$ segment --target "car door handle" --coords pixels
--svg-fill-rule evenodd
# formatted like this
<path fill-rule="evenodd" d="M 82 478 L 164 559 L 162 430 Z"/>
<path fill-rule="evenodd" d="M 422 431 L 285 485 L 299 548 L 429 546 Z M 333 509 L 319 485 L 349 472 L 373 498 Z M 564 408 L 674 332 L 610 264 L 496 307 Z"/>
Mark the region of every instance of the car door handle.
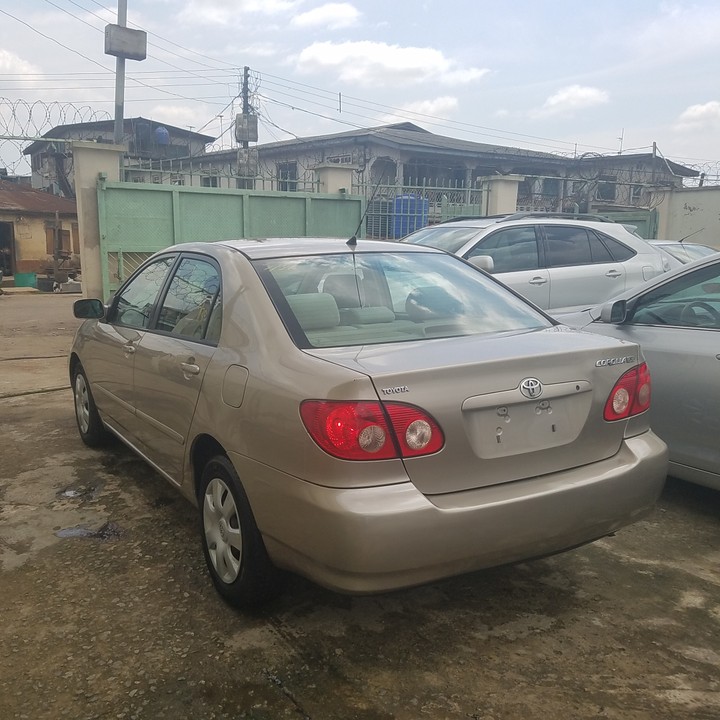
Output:
<path fill-rule="evenodd" d="M 533 277 L 529 282 L 529 284 L 538 285 L 542 285 L 547 283 L 548 282 L 546 278 L 540 277 Z"/>
<path fill-rule="evenodd" d="M 200 372 L 200 367 L 196 364 L 192 363 L 188 363 L 182 362 L 180 365 L 184 374 L 187 375 L 198 375 Z"/>
<path fill-rule="evenodd" d="M 126 354 L 131 355 L 135 353 L 136 349 L 135 345 L 128 343 L 130 344 L 127 344 L 123 345 L 123 350 Z"/>
<path fill-rule="evenodd" d="M 609 270 L 606 274 L 607 277 L 613 278 L 617 278 L 622 276 L 622 273 L 616 270 Z"/>

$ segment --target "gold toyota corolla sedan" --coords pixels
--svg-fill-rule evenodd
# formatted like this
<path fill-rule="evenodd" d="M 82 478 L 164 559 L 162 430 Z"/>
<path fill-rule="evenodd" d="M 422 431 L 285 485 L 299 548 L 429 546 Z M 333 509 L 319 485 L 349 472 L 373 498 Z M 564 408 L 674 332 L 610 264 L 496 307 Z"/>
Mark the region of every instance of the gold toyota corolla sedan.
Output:
<path fill-rule="evenodd" d="M 119 289 L 107 306 L 90 298 L 75 302 L 75 316 L 88 319 L 77 332 L 69 361 L 78 427 L 84 443 L 96 447 L 114 433 L 198 506 L 203 547 L 212 581 L 224 599 L 238 606 L 258 605 L 278 589 L 279 569 L 297 572 L 328 588 L 357 594 L 387 591 L 492 566 L 560 552 L 607 535 L 649 513 L 662 488 L 667 468 L 667 447 L 648 428 L 651 378 L 638 345 L 566 328 L 487 275 L 458 258 L 432 248 L 370 241 L 298 238 L 180 244 L 154 255 Z"/>

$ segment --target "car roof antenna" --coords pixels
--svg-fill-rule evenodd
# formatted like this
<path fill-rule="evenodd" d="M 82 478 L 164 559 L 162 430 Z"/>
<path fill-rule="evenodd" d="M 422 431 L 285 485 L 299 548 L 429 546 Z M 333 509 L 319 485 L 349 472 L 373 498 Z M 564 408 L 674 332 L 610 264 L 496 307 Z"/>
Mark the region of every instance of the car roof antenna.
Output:
<path fill-rule="evenodd" d="M 687 239 L 705 230 L 705 228 L 704 227 L 700 229 L 687 235 L 679 240 L 680 243 L 682 243 Z"/>
<path fill-rule="evenodd" d="M 367 216 L 372 202 L 379 188 L 383 178 L 382 174 L 374 187 L 370 197 L 366 204 L 366 206 L 355 232 L 349 239 L 346 244 L 353 250 L 357 245 L 357 236 Z"/>

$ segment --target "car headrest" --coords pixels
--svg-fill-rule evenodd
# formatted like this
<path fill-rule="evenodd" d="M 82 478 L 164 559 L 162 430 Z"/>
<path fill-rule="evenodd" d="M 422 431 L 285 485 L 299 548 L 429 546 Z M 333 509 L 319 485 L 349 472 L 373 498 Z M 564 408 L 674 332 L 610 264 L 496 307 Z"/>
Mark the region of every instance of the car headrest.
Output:
<path fill-rule="evenodd" d="M 454 297 L 444 288 L 436 286 L 416 287 L 408 296 L 406 302 L 406 311 L 410 319 L 416 321 L 422 321 L 434 319 L 443 319 L 455 317 L 464 313 L 464 307 L 461 301 Z"/>
<path fill-rule="evenodd" d="M 286 296 L 287 301 L 298 322 L 303 330 L 313 330 L 333 328 L 339 325 L 340 319 L 338 307 L 334 297 L 328 293 L 308 293 Z"/>

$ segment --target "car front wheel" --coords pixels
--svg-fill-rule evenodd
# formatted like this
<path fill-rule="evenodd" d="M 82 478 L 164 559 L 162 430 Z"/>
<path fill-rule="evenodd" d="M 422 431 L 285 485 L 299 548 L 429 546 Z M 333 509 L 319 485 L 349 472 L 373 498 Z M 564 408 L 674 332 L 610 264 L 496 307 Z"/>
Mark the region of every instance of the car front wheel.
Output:
<path fill-rule="evenodd" d="M 279 574 L 270 561 L 241 483 L 230 461 L 224 456 L 216 456 L 206 464 L 202 475 L 200 501 L 200 521 L 204 555 L 213 583 L 220 594 L 229 604 L 244 608 L 255 608 L 276 595 L 279 589 Z"/>
<path fill-rule="evenodd" d="M 102 423 L 90 389 L 90 385 L 82 365 L 78 364 L 74 370 L 72 379 L 75 413 L 79 433 L 82 440 L 87 446 L 95 448 L 103 446 L 108 442 L 110 435 Z"/>

